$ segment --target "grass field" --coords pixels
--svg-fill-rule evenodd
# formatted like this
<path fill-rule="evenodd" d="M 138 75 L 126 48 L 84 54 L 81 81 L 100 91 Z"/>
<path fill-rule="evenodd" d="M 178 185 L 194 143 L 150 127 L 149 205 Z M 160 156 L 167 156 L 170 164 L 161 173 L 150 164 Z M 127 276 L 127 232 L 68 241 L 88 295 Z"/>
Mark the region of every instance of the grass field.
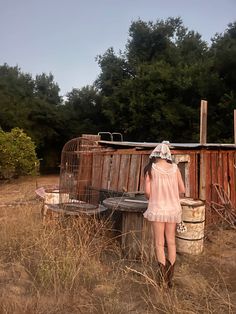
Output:
<path fill-rule="evenodd" d="M 81 218 L 63 221 L 60 225 L 54 221 L 43 226 L 41 216 L 42 201 L 37 200 L 34 192 L 37 186 L 58 184 L 58 176 L 46 176 L 34 178 L 23 178 L 0 185 L 0 313 L 19 314 L 24 313 L 37 314 L 45 313 L 49 314 L 84 313 L 105 313 L 110 314 L 145 313 L 236 313 L 236 242 L 235 231 L 226 226 L 219 225 L 207 228 L 203 254 L 196 256 L 178 255 L 173 290 L 162 289 L 156 284 L 155 266 L 142 262 L 130 262 L 122 258 L 119 242 L 113 236 L 110 221 Z"/>

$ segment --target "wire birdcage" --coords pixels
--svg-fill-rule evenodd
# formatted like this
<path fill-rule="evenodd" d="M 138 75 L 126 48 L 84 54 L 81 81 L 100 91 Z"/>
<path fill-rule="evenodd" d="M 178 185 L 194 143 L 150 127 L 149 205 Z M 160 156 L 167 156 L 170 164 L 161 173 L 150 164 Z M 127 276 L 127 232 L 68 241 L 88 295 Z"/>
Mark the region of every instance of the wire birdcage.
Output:
<path fill-rule="evenodd" d="M 101 160 L 102 154 L 101 147 L 98 146 L 96 141 L 82 137 L 78 137 L 68 141 L 64 146 L 61 155 L 59 190 L 59 207 L 67 211 L 85 211 L 95 210 L 100 207 L 99 191 L 93 187 L 99 186 L 98 182 L 100 179 L 101 173 L 99 160 Z"/>

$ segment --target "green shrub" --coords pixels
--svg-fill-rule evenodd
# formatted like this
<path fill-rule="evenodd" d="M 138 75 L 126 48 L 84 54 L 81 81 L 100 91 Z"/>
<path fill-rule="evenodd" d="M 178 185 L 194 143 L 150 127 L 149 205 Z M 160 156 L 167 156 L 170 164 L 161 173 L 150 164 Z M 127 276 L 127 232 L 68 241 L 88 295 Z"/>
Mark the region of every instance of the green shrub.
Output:
<path fill-rule="evenodd" d="M 9 132 L 5 132 L 0 129 L 0 179 L 7 179 L 24 175 L 31 175 L 36 174 L 39 164 L 36 154 L 35 150 L 35 146 L 30 137 L 27 136 L 22 129 L 14 128 Z"/>

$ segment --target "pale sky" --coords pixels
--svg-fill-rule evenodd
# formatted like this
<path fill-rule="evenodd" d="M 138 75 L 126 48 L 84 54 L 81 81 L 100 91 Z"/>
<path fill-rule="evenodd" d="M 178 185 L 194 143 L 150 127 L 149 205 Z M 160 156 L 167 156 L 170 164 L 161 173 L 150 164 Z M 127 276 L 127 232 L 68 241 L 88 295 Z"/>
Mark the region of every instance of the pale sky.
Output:
<path fill-rule="evenodd" d="M 34 78 L 36 74 L 47 73 L 52 73 L 61 90 L 61 96 L 75 88 L 80 88 L 94 82 L 100 72 L 100 68 L 95 60 L 96 56 L 105 52 L 108 48 L 113 47 L 116 53 L 124 51 L 128 38 L 128 33 L 131 22 L 138 19 L 156 22 L 157 19 L 165 19 L 169 17 L 181 17 L 184 26 L 201 34 L 203 39 L 210 43 L 210 39 L 217 33 L 223 33 L 226 29 L 228 24 L 236 21 L 236 0 L 0 0 L 0 65 L 6 63 L 11 66 L 19 66 L 23 72 L 32 74 Z"/>

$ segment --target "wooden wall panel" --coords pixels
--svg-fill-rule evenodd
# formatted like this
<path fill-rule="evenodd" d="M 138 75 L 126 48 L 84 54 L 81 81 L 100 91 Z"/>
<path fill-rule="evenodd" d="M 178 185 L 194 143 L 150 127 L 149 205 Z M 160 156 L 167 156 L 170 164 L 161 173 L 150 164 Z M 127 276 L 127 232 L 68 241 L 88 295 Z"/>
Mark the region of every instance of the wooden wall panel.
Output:
<path fill-rule="evenodd" d="M 110 176 L 111 160 L 112 156 L 109 154 L 105 154 L 103 157 L 102 173 L 101 184 L 101 188 L 104 189 L 109 189 L 110 185 Z"/>
<path fill-rule="evenodd" d="M 228 156 L 229 168 L 229 180 L 230 194 L 230 198 L 235 207 L 236 207 L 236 153 L 234 152 L 229 152 Z"/>
<path fill-rule="evenodd" d="M 141 161 L 141 155 L 132 155 L 130 164 L 128 182 L 128 191 L 133 192 L 139 191 L 138 190 L 139 186 Z"/>
<path fill-rule="evenodd" d="M 199 156 L 198 153 L 192 152 L 190 155 L 190 170 L 189 174 L 190 178 L 189 177 L 190 185 L 190 197 L 196 199 L 199 197 L 198 192 L 198 160 Z"/>
<path fill-rule="evenodd" d="M 100 153 L 98 154 L 93 154 L 93 159 L 92 172 L 92 176 L 91 185 L 94 187 L 99 188 L 101 187 L 101 183 L 102 177 L 104 156 Z"/>
<path fill-rule="evenodd" d="M 212 189 L 211 200 L 208 201 L 211 201 L 218 202 L 218 196 L 216 191 L 213 185 L 218 183 L 217 170 L 217 164 L 218 164 L 217 159 L 218 153 L 214 152 L 213 152 L 211 154 L 211 180 L 210 184 L 212 185 Z"/>
<path fill-rule="evenodd" d="M 117 187 L 118 191 L 127 191 L 128 189 L 128 180 L 130 164 L 131 156 L 132 155 L 121 155 L 120 158 L 120 165 L 119 172 L 118 185 Z"/>
<path fill-rule="evenodd" d="M 87 153 L 80 154 L 79 167 L 77 185 L 78 189 L 78 198 L 81 200 L 85 200 L 86 198 L 86 188 L 91 185 L 92 171 L 92 153 L 90 152 L 85 152 Z"/>
<path fill-rule="evenodd" d="M 189 197 L 190 195 L 190 178 L 189 174 L 190 170 L 189 168 L 190 162 L 190 157 L 189 153 L 187 154 L 182 153 L 184 154 L 176 154 L 172 157 L 174 157 L 174 161 L 178 164 L 178 167 L 181 173 L 181 175 L 185 185 L 185 193 L 186 197 Z"/>
<path fill-rule="evenodd" d="M 117 154 L 113 154 L 112 159 L 110 173 L 110 189 L 116 191 L 118 191 L 118 184 L 119 176 L 120 166 L 121 156 L 123 155 Z"/>
<path fill-rule="evenodd" d="M 140 192 L 144 192 L 144 169 L 147 164 L 148 164 L 149 160 L 149 154 L 143 154 L 141 160 L 140 175 L 139 190 Z"/>
<path fill-rule="evenodd" d="M 211 171 L 212 171 L 211 158 L 211 154 L 210 152 L 206 152 L 205 154 L 206 158 L 205 157 L 206 169 L 206 183 L 205 181 L 206 187 L 206 199 L 207 201 L 211 199 L 212 183 L 211 185 L 212 180 Z"/>
<path fill-rule="evenodd" d="M 232 155 L 234 155 L 232 159 L 233 159 L 233 166 L 232 166 L 234 171 L 232 171 L 232 190 L 234 193 L 234 198 L 233 196 L 234 202 L 235 203 L 233 203 L 236 208 L 236 152 L 234 152 L 234 154 Z"/>
<path fill-rule="evenodd" d="M 211 182 L 212 178 L 211 173 L 212 168 L 211 161 L 211 153 L 209 152 L 205 152 L 205 161 L 206 173 L 205 188 L 205 192 L 206 202 L 205 206 L 206 214 L 206 223 L 211 223 L 213 218 L 211 208 L 211 198 L 212 186 Z"/>
<path fill-rule="evenodd" d="M 221 151 L 218 151 L 217 167 L 217 178 L 218 184 L 222 186 L 223 184 L 223 168 L 222 153 Z"/>
<path fill-rule="evenodd" d="M 227 195 L 229 195 L 229 184 L 228 180 L 229 176 L 228 167 L 228 155 L 227 151 L 224 151 L 222 154 L 222 177 L 223 183 L 222 181 L 222 186 Z"/>
<path fill-rule="evenodd" d="M 92 169 L 90 165 L 90 157 L 82 158 L 79 170 L 79 177 L 83 182 L 80 183 L 80 188 L 91 181 L 91 173 L 92 175 L 92 185 L 96 188 L 110 189 L 121 192 L 127 189 L 128 193 L 138 191 L 144 192 L 144 178 L 143 171 L 149 160 L 150 151 L 146 150 L 123 149 L 119 149 L 112 152 L 102 152 L 101 155 L 94 156 Z M 176 150 L 174 154 L 184 155 L 189 154 L 189 173 L 186 174 L 189 176 L 189 184 L 190 196 L 196 199 L 200 198 L 199 195 L 200 188 L 199 184 L 200 162 L 200 152 L 204 161 L 204 166 L 206 170 L 205 186 L 206 194 L 206 203 L 210 204 L 212 201 L 219 202 L 215 189 L 213 189 L 213 184 L 217 183 L 222 186 L 229 196 L 235 207 L 236 205 L 236 152 L 231 150 L 222 150 L 218 149 L 204 150 L 203 151 L 197 150 Z M 211 214 L 210 210 L 207 214 L 209 219 Z"/>

